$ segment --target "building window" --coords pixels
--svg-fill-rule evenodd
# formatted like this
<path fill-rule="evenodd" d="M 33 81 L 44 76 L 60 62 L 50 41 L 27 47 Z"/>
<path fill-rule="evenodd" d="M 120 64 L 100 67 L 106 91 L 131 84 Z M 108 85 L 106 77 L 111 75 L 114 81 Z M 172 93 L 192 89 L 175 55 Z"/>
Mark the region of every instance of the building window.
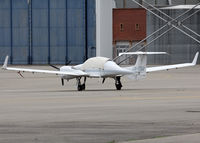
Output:
<path fill-rule="evenodd" d="M 120 26 L 120 31 L 124 31 L 124 24 L 121 23 Z"/>
<path fill-rule="evenodd" d="M 140 30 L 140 25 L 139 24 L 135 24 L 135 30 L 138 31 Z"/>

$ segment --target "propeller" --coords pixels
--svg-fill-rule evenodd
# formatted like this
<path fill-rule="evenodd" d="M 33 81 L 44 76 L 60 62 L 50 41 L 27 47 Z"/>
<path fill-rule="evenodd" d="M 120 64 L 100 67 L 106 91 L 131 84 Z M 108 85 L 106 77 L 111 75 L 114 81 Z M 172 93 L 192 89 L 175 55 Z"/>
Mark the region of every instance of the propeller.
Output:
<path fill-rule="evenodd" d="M 68 65 L 73 61 L 69 60 L 71 61 L 68 61 L 64 64 L 67 65 Z"/>
<path fill-rule="evenodd" d="M 61 69 L 57 67 L 57 66 L 49 64 L 49 66 L 50 66 L 57 70 L 59 70 Z M 68 65 L 72 62 L 70 61 L 69 61 L 64 64 L 67 65 Z"/>
<path fill-rule="evenodd" d="M 86 82 L 86 77 L 84 77 L 84 85 Z"/>
<path fill-rule="evenodd" d="M 105 78 L 103 78 L 102 84 L 104 84 L 105 80 Z"/>
<path fill-rule="evenodd" d="M 25 77 L 22 75 L 20 71 L 16 73 L 18 73 L 23 79 Z"/>
<path fill-rule="evenodd" d="M 55 69 L 59 70 L 61 69 L 55 66 L 50 64 L 50 66 L 54 68 Z"/>
<path fill-rule="evenodd" d="M 50 64 L 48 65 L 59 71 L 61 69 L 56 66 Z M 62 77 L 61 80 L 62 86 L 64 86 L 64 79 Z M 72 62 L 70 61 L 69 61 L 64 64 L 67 65 L 68 65 Z"/>

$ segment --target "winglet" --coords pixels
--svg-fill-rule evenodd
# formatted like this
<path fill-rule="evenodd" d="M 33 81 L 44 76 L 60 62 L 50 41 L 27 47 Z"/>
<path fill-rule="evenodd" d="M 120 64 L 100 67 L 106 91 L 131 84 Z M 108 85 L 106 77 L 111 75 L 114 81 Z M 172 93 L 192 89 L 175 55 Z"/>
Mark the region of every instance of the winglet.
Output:
<path fill-rule="evenodd" d="M 8 60 L 9 56 L 6 56 L 3 67 L 1 68 L 3 69 L 7 69 Z"/>
<path fill-rule="evenodd" d="M 193 60 L 192 64 L 195 65 L 196 65 L 198 59 L 199 53 L 200 52 L 197 52 Z"/>

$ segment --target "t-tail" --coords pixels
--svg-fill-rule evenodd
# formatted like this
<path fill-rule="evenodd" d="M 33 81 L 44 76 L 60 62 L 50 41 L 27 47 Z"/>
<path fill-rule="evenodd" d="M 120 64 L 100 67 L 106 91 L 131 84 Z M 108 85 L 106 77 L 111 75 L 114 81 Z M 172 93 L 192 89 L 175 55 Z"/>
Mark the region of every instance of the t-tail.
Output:
<path fill-rule="evenodd" d="M 127 76 L 131 79 L 133 79 L 137 80 L 142 79 L 146 77 L 146 72 L 147 74 L 146 70 L 147 60 L 147 55 L 163 54 L 168 54 L 165 52 L 145 52 L 137 51 L 139 52 L 134 52 L 120 53 L 119 56 L 124 55 L 136 55 L 138 56 L 136 62 L 137 63 L 133 66 L 128 67 L 125 69 L 128 69 L 134 72 L 133 73 L 133 74 Z"/>

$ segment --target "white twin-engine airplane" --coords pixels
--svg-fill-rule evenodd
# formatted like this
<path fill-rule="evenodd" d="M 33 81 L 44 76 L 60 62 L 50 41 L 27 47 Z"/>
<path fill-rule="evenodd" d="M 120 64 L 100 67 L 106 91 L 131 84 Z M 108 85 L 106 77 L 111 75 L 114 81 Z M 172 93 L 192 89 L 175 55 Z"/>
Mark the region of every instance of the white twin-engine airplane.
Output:
<path fill-rule="evenodd" d="M 121 67 L 118 65 L 113 61 L 108 58 L 104 57 L 94 57 L 89 59 L 82 64 L 81 64 L 74 66 L 63 66 L 60 68 L 58 68 L 54 66 L 59 71 L 43 70 L 31 69 L 17 68 L 7 67 L 8 59 L 8 55 L 6 58 L 3 66 L 2 69 L 6 70 L 17 71 L 20 75 L 22 71 L 23 72 L 40 73 L 54 74 L 58 75 L 61 77 L 62 85 L 64 85 L 64 80 L 68 80 L 75 79 L 77 80 L 77 90 L 80 91 L 85 90 L 86 77 L 87 78 L 102 78 L 104 84 L 105 79 L 108 78 L 113 78 L 115 81 L 115 85 L 117 90 L 121 90 L 122 86 L 120 79 L 124 76 L 127 75 L 132 79 L 140 79 L 145 77 L 146 73 L 165 70 L 174 69 L 185 67 L 194 66 L 196 65 L 199 53 L 200 52 L 197 52 L 192 63 L 187 63 L 171 65 L 152 67 L 147 68 L 146 66 L 147 60 L 147 55 L 158 54 L 166 54 L 166 52 L 143 52 L 139 51 L 137 52 L 120 53 L 120 57 L 122 55 L 138 55 L 136 63 L 134 66 L 126 67 Z M 81 78 L 83 77 L 84 79 L 82 84 L 81 82 Z"/>

